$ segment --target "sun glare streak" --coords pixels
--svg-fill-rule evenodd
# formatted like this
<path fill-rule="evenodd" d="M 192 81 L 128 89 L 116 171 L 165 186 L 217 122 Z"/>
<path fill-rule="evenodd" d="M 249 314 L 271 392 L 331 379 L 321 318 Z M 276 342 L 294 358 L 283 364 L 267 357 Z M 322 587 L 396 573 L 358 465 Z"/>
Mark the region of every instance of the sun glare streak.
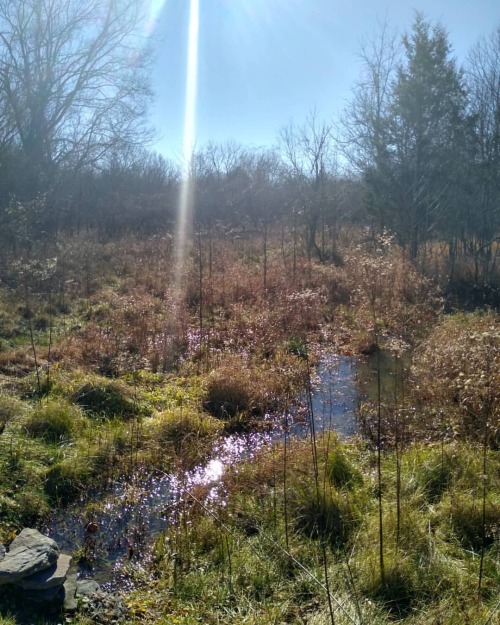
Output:
<path fill-rule="evenodd" d="M 184 164 L 185 168 L 189 167 L 194 146 L 196 125 L 196 107 L 197 85 L 198 51 L 199 11 L 199 0 L 191 0 L 190 7 L 188 43 L 187 75 L 186 86 L 186 93 L 185 116 L 183 143 Z"/>
<path fill-rule="evenodd" d="M 162 10 L 165 4 L 166 0 L 151 0 L 147 13 L 145 27 L 145 36 L 151 35 L 154 31 L 156 27 Z"/>
<path fill-rule="evenodd" d="M 182 287 L 186 243 L 192 215 L 193 195 L 193 190 L 190 178 L 191 163 L 195 143 L 196 125 L 197 72 L 198 68 L 198 43 L 199 21 L 199 0 L 190 0 L 186 86 L 183 143 L 183 181 L 180 192 L 176 239 L 175 290 L 179 295 Z"/>

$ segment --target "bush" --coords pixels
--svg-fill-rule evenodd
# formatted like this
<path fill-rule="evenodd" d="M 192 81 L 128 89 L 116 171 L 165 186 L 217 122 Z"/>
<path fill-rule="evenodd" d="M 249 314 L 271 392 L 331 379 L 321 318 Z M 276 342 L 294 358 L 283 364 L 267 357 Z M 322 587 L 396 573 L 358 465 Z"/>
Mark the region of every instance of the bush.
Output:
<path fill-rule="evenodd" d="M 478 438 L 484 436 L 484 424 L 488 423 L 490 443 L 494 444 L 500 442 L 500 412 L 498 408 L 500 404 L 500 317 L 493 313 L 476 313 L 472 314 L 458 314 L 447 317 L 432 332 L 415 353 L 414 358 L 413 373 L 417 379 L 420 397 L 425 401 L 433 400 L 443 406 L 447 405 L 451 414 L 455 413 L 458 417 L 454 426 L 454 433 Z"/>
<path fill-rule="evenodd" d="M 64 443 L 71 439 L 75 431 L 80 414 L 79 410 L 62 399 L 56 400 L 51 400 L 35 409 L 29 417 L 25 425 L 26 430 L 29 436 L 41 438 L 48 443 Z"/>

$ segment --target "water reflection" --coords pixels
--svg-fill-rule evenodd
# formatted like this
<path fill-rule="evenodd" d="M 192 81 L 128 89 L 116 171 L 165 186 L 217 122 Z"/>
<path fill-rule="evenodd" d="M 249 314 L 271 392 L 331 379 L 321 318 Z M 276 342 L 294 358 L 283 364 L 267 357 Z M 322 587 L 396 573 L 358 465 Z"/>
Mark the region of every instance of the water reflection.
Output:
<path fill-rule="evenodd" d="M 411 350 L 407 350 L 396 357 L 388 350 L 381 350 L 370 355 L 367 359 L 358 361 L 356 366 L 357 374 L 357 385 L 361 392 L 364 398 L 376 403 L 378 400 L 378 390 L 377 371 L 380 371 L 380 385 L 381 399 L 382 403 L 396 405 L 404 396 L 405 388 L 408 372 L 411 366 L 412 354 Z"/>
<path fill-rule="evenodd" d="M 311 381 L 311 393 L 303 398 L 306 402 L 309 408 L 307 420 L 302 422 L 292 422 L 289 428 L 290 434 L 299 437 L 304 437 L 309 434 L 311 427 L 311 417 L 317 435 L 329 430 L 335 430 L 341 439 L 354 435 L 359 431 L 356 417 L 359 400 L 359 396 L 356 382 L 357 360 L 348 356 L 331 353 L 323 356 Z"/>

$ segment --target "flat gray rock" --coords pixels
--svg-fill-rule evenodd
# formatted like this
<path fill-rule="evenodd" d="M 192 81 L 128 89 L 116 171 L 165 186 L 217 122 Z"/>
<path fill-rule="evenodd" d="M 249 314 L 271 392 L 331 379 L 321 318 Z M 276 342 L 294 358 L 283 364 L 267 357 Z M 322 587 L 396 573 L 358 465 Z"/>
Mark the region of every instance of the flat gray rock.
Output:
<path fill-rule="evenodd" d="M 77 582 L 77 595 L 81 596 L 88 597 L 97 592 L 100 587 L 98 583 L 93 580 L 89 579 L 85 579 Z"/>
<path fill-rule="evenodd" d="M 6 584 L 15 583 L 28 576 L 48 568 L 56 562 L 59 554 L 59 550 L 55 541 L 42 534 L 36 530 L 27 528 L 23 530 L 14 540 L 11 544 L 9 551 L 0 563 L 0 585 Z"/>
<path fill-rule="evenodd" d="M 58 552 L 58 547 L 56 542 L 52 539 L 35 529 L 29 528 L 24 528 L 12 542 L 9 549 L 9 553 L 18 548 L 30 548 L 34 545 L 46 545 L 53 548 Z"/>
<path fill-rule="evenodd" d="M 54 565 L 47 568 L 21 580 L 15 584 L 25 590 L 43 590 L 63 585 L 67 575 L 72 559 L 70 555 L 61 554 Z"/>

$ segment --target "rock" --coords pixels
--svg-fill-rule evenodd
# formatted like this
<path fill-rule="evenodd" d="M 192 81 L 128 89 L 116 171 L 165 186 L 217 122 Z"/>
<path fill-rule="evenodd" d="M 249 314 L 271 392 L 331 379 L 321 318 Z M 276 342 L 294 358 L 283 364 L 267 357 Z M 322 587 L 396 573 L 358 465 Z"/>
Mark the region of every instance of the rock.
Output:
<path fill-rule="evenodd" d="M 18 586 L 25 590 L 43 590 L 54 587 L 63 585 L 67 575 L 72 559 L 70 555 L 61 554 L 56 563 L 48 568 L 38 572 L 17 582 Z"/>
<path fill-rule="evenodd" d="M 4 546 L 0 544 L 0 560 L 1 562 L 4 558 L 6 554 L 6 550 Z"/>
<path fill-rule="evenodd" d="M 27 600 L 33 601 L 37 603 L 53 603 L 57 601 L 58 603 L 62 603 L 64 596 L 64 590 L 62 586 L 56 586 L 50 588 L 39 590 L 35 590 L 27 591 L 24 597 Z"/>
<path fill-rule="evenodd" d="M 9 551 L 0 563 L 0 585 L 14 583 L 37 572 L 48 568 L 56 562 L 59 554 L 59 550 L 55 541 L 45 536 L 36 530 L 27 528 L 23 530 L 14 540 L 11 544 Z"/>
<path fill-rule="evenodd" d="M 76 597 L 77 585 L 77 576 L 76 572 L 71 572 L 73 573 L 69 573 L 64 584 L 64 611 L 71 613 L 77 611 L 77 601 Z"/>
<path fill-rule="evenodd" d="M 88 597 L 99 591 L 100 587 L 98 583 L 93 580 L 89 579 L 85 579 L 77 582 L 77 595 L 79 596 Z"/>
<path fill-rule="evenodd" d="M 58 547 L 56 542 L 52 539 L 40 533 L 37 529 L 25 528 L 20 533 L 12 542 L 9 549 L 9 554 L 14 550 L 20 548 L 30 548 L 34 545 L 47 545 L 53 548 L 58 552 Z"/>

